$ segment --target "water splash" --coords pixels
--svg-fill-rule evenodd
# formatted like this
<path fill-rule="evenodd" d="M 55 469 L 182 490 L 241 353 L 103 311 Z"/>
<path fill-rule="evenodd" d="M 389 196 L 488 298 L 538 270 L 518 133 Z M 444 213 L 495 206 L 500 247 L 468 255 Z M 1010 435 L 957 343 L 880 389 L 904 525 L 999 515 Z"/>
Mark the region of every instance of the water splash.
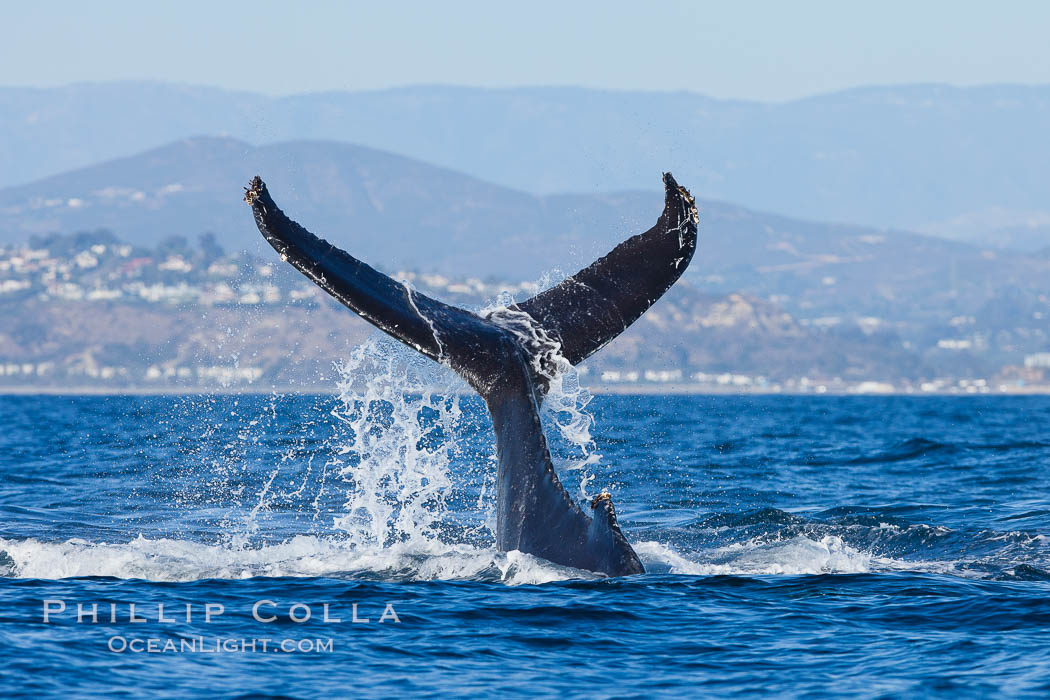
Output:
<path fill-rule="evenodd" d="M 380 336 L 374 336 L 353 351 L 340 367 L 339 400 L 332 414 L 337 420 L 336 433 L 330 441 L 334 454 L 326 466 L 335 468 L 348 487 L 345 514 L 335 519 L 335 529 L 345 532 L 354 547 L 385 548 L 400 543 L 426 544 L 438 540 L 453 488 L 450 465 L 461 449 L 455 437 L 463 416 L 457 380 L 447 371 L 410 354 Z"/>

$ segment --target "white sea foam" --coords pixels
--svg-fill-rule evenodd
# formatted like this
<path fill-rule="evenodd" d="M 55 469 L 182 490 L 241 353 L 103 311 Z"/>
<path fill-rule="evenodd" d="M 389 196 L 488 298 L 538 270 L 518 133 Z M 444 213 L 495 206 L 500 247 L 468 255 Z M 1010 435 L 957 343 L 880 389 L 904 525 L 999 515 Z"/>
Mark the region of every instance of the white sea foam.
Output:
<path fill-rule="evenodd" d="M 253 548 L 163 538 L 150 540 L 141 536 L 126 543 L 95 543 L 77 539 L 60 542 L 47 542 L 35 539 L 0 539 L 0 575 L 22 578 L 52 579 L 95 576 L 158 581 L 192 581 L 204 579 L 241 579 L 253 577 L 328 577 L 391 581 L 469 580 L 499 582 L 509 585 L 538 584 L 578 578 L 599 578 L 597 574 L 560 566 L 520 552 L 503 552 L 464 544 L 448 545 L 435 540 L 393 544 L 385 547 L 357 547 L 344 537 L 297 536 L 283 543 Z M 797 537 L 773 543 L 744 542 L 702 552 L 681 553 L 668 544 L 652 541 L 637 542 L 634 546 L 648 572 L 696 576 L 729 575 L 803 575 L 909 571 L 959 574 L 954 563 L 894 560 L 859 551 L 833 535 L 818 540 Z"/>
<path fill-rule="evenodd" d="M 804 575 L 860 573 L 909 570 L 924 571 L 942 571 L 948 565 L 926 562 L 909 562 L 873 555 L 850 546 L 837 536 L 825 536 L 818 540 L 800 536 L 773 542 L 746 541 L 687 556 L 665 544 L 652 541 L 635 543 L 634 547 L 647 569 L 654 572 L 689 575 Z"/>
<path fill-rule="evenodd" d="M 7 554 L 0 561 L 0 574 L 21 578 L 54 579 L 95 576 L 158 581 L 192 581 L 211 578 L 236 579 L 255 577 L 325 577 L 364 578 L 371 580 L 476 580 L 501 581 L 509 585 L 535 584 L 589 576 L 586 572 L 568 569 L 519 552 L 504 553 L 462 545 L 444 545 L 436 542 L 391 545 L 383 548 L 355 548 L 344 539 L 299 536 L 281 544 L 241 549 L 173 539 L 148 539 L 140 537 L 125 543 L 94 543 L 76 539 L 54 543 L 34 539 L 8 540 L 0 538 L 0 551 Z"/>

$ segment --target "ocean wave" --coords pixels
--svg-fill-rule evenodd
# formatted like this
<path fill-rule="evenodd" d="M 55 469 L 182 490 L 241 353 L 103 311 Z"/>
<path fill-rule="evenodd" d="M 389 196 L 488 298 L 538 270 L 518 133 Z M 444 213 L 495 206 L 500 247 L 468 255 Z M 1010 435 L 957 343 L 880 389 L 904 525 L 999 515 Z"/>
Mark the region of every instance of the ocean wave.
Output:
<path fill-rule="evenodd" d="M 1049 571 L 1025 564 L 1022 564 L 1009 571 L 1005 572 L 1001 578 L 1008 580 L 1031 581 L 1050 581 L 1050 571 Z"/>
<path fill-rule="evenodd" d="M 141 536 L 126 543 L 94 543 L 78 539 L 61 542 L 47 542 L 31 538 L 16 540 L 0 539 L 0 576 L 49 580 L 82 577 L 105 577 L 169 582 L 262 577 L 327 577 L 389 581 L 468 580 L 502 582 L 511 585 L 536 584 L 572 578 L 593 578 L 597 575 L 559 566 L 520 552 L 501 552 L 464 545 L 446 545 L 436 541 L 375 549 L 356 548 L 338 539 L 300 535 L 280 544 L 239 548 L 173 539 L 148 539 Z"/>
<path fill-rule="evenodd" d="M 845 574 L 914 570 L 921 571 L 944 568 L 924 563 L 905 562 L 883 557 L 878 557 L 850 546 L 839 537 L 825 536 L 819 539 L 799 536 L 776 542 L 750 541 L 732 544 L 703 553 L 703 559 L 686 556 L 665 544 L 653 541 L 639 542 L 634 546 L 646 566 L 655 573 L 660 572 L 701 576 L 744 575 L 800 575 Z"/>
<path fill-rule="evenodd" d="M 956 452 L 960 447 L 956 445 L 920 437 L 915 437 L 897 443 L 885 450 L 868 455 L 864 455 L 847 460 L 847 464 L 882 464 L 913 460 L 922 457 L 928 457 L 934 454 Z"/>
<path fill-rule="evenodd" d="M 55 579 L 82 577 L 105 577 L 173 582 L 262 577 L 327 577 L 388 581 L 466 580 L 500 582 L 510 585 L 537 584 L 570 579 L 598 579 L 596 574 L 560 566 L 517 551 L 508 552 L 435 542 L 374 549 L 353 548 L 338 540 L 298 535 L 284 543 L 256 548 L 237 548 L 171 539 L 150 539 L 139 537 L 126 543 L 94 543 L 78 539 L 52 543 L 34 539 L 0 540 L 0 574 L 14 578 Z M 798 575 L 840 573 L 866 573 L 880 570 L 931 569 L 862 552 L 832 535 L 817 539 L 800 536 L 777 542 L 750 541 L 684 555 L 669 545 L 654 541 L 640 541 L 634 546 L 649 572 L 701 576 L 724 575 Z"/>
<path fill-rule="evenodd" d="M 321 577 L 388 582 L 450 580 L 494 582 L 514 586 L 567 580 L 602 578 L 597 574 L 562 566 L 516 551 L 499 553 L 494 548 L 419 539 L 381 547 L 359 547 L 346 538 L 299 535 L 277 544 L 246 546 L 204 543 L 179 539 L 138 537 L 125 543 L 92 542 L 78 538 L 54 543 L 33 538 L 0 539 L 0 577 L 50 580 L 83 577 L 105 577 L 169 582 L 262 577 Z M 966 540 L 973 536 L 923 524 L 901 525 L 885 523 L 870 527 L 823 528 L 795 521 L 767 533 L 716 543 L 683 545 L 681 541 L 638 540 L 634 546 L 648 573 L 696 576 L 813 575 L 912 571 L 956 575 L 964 578 L 1046 580 L 1046 536 L 1024 533 L 978 532 L 976 545 L 998 544 L 994 550 L 960 551 L 942 546 L 944 540 Z M 783 519 L 769 516 L 766 522 L 778 522 Z"/>
<path fill-rule="evenodd" d="M 808 454 L 801 463 L 812 466 L 863 465 L 882 465 L 928 459 L 940 456 L 977 452 L 1007 453 L 1017 450 L 1039 450 L 1048 447 L 1050 443 L 1034 440 L 999 441 L 981 442 L 969 440 L 947 441 L 918 436 L 914 436 L 863 454 L 852 456 L 840 449 L 828 453 Z"/>
<path fill-rule="evenodd" d="M 953 528 L 934 523 L 916 522 L 904 516 L 920 516 L 922 508 L 899 505 L 882 507 L 839 507 L 811 514 L 798 514 L 774 508 L 722 513 L 679 525 L 647 528 L 644 539 L 669 543 L 675 553 L 694 552 L 680 555 L 689 565 L 667 554 L 655 555 L 663 571 L 702 574 L 846 573 L 911 570 L 951 574 L 969 578 L 996 578 L 1022 565 L 1042 570 L 1050 563 L 1050 545 L 1045 534 L 1022 530 L 1004 531 L 981 528 Z"/>

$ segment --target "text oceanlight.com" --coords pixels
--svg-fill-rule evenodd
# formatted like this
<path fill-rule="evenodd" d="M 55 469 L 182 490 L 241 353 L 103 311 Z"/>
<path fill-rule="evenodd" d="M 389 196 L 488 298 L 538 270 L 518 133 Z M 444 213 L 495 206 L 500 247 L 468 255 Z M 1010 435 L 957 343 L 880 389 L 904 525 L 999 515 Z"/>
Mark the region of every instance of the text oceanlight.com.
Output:
<path fill-rule="evenodd" d="M 118 653 L 211 653 L 215 654 L 268 652 L 285 653 L 331 653 L 334 647 L 333 640 L 329 638 L 309 639 L 240 638 L 226 637 L 156 638 L 126 637 L 122 635 L 116 635 L 109 638 L 107 644 L 109 650 Z"/>

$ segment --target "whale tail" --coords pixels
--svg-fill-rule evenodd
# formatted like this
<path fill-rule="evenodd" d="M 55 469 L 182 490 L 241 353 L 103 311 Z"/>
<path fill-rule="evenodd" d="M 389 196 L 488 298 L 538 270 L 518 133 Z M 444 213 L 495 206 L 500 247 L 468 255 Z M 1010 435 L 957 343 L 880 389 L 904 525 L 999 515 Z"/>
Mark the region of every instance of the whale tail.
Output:
<path fill-rule="evenodd" d="M 372 268 L 290 220 L 277 206 L 258 175 L 244 193 L 260 231 L 281 257 L 362 318 L 426 356 L 455 370 L 483 397 L 491 413 L 497 440 L 497 543 L 501 550 L 518 549 L 561 564 L 617 575 L 643 572 L 642 565 L 619 529 L 608 495 L 591 503 L 592 516 L 584 514 L 563 488 L 552 466 L 538 411 L 547 380 L 532 349 L 512 330 L 493 317 L 486 318 L 428 297 Z M 636 321 L 684 272 L 696 248 L 698 215 L 691 195 L 665 173 L 665 207 L 655 226 L 615 247 L 610 253 L 554 287 L 510 308 L 527 315 L 531 325 L 558 344 L 557 351 L 575 365 L 590 356 Z"/>

